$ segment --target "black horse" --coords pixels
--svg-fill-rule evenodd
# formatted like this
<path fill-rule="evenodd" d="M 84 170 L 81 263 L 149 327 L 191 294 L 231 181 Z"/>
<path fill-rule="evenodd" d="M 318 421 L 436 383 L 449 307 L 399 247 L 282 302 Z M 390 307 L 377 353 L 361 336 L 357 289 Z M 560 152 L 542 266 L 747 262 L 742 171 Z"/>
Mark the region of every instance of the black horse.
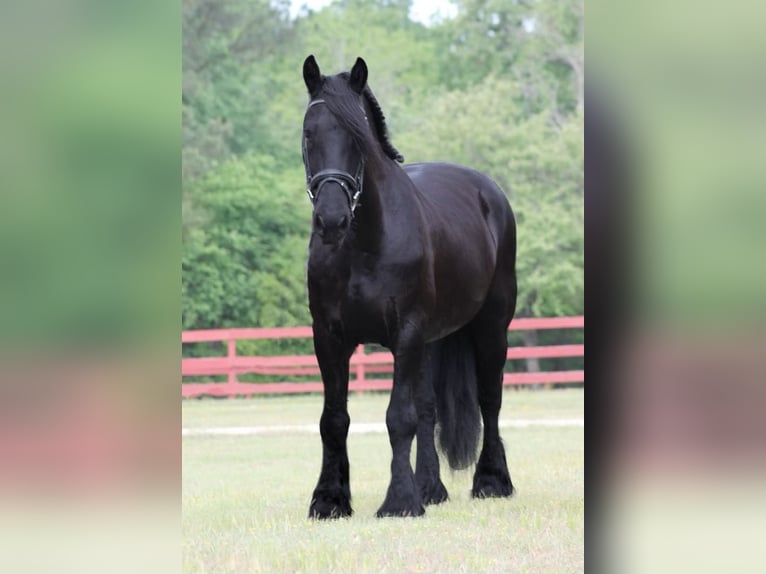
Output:
<path fill-rule="evenodd" d="M 483 445 L 473 478 L 473 497 L 510 497 L 513 489 L 498 428 L 508 328 L 516 307 L 515 253 L 516 245 L 515 219 L 504 194 L 489 178 L 471 169 L 444 163 L 423 163 L 399 167 L 403 159 L 389 141 L 383 112 L 367 84 L 368 69 L 359 57 L 351 71 L 324 77 L 312 55 L 304 61 L 303 74 L 310 97 L 303 124 L 303 154 L 309 195 L 314 205 L 308 264 L 308 286 L 314 345 L 324 385 L 324 406 L 320 422 L 323 456 L 321 473 L 310 504 L 309 517 L 331 518 L 351 515 L 347 437 L 350 420 L 347 407 L 350 356 L 359 343 L 374 342 L 391 349 L 395 359 L 393 386 L 385 419 L 393 452 L 390 486 L 377 516 L 422 516 L 425 504 L 441 503 L 449 496 L 440 478 L 434 423 L 439 422 L 440 444 L 452 468 L 463 469 L 475 462 L 483 418 Z M 416 471 L 409 463 L 413 436 L 417 435 Z"/>

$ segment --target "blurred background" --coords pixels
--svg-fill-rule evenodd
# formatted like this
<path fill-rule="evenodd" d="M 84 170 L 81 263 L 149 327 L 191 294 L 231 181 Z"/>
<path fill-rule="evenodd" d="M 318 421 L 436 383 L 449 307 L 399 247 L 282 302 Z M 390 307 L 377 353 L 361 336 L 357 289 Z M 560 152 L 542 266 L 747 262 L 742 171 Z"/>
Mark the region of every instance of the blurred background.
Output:
<path fill-rule="evenodd" d="M 178 342 L 180 309 L 181 207 L 180 119 L 181 51 L 180 3 L 56 1 L 0 2 L 0 540 L 0 572 L 171 572 L 179 566 L 180 431 Z"/>
<path fill-rule="evenodd" d="M 617 3 L 593 1 L 588 4 L 586 150 L 587 305 L 589 325 L 587 442 L 593 445 L 594 472 L 589 474 L 589 563 L 608 572 L 757 572 L 766 557 L 756 538 L 766 525 L 766 378 L 762 361 L 766 348 L 764 295 L 766 291 L 766 165 L 763 160 L 766 149 L 766 42 L 759 25 L 765 16 L 762 4 L 744 1 L 723 4 L 680 2 Z"/>

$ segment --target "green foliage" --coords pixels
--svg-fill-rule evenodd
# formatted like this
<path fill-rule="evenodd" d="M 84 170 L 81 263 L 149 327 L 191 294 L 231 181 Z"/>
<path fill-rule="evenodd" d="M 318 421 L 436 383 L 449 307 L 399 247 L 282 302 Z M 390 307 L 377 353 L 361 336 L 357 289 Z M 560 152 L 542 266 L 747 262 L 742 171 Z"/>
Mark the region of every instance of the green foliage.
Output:
<path fill-rule="evenodd" d="M 240 159 L 233 159 L 210 172 L 207 177 L 193 188 L 192 196 L 195 204 L 202 214 L 198 222 L 185 228 L 183 267 L 183 328 L 204 328 L 234 326 L 305 324 L 308 320 L 304 283 L 305 237 L 310 218 L 310 210 L 303 196 L 292 192 L 300 188 L 302 175 L 300 165 L 290 172 L 279 172 L 273 159 L 267 156 L 250 155 Z"/>
<path fill-rule="evenodd" d="M 292 39 L 292 27 L 287 18 L 287 3 L 264 0 L 185 0 L 183 7 L 184 44 L 182 97 L 184 140 L 184 170 L 194 177 L 212 167 L 207 158 L 218 160 L 233 155 L 239 155 L 255 150 L 277 156 L 285 152 L 285 143 L 270 137 L 271 116 L 268 108 L 277 95 L 279 84 L 274 75 L 267 72 L 270 62 L 281 47 L 289 46 Z"/>
<path fill-rule="evenodd" d="M 522 315 L 548 316 L 577 314 L 582 312 L 584 252 L 583 162 L 584 154 L 582 123 L 577 116 L 560 130 L 538 116 L 522 124 L 520 138 L 527 132 L 534 135 L 527 139 L 533 144 L 525 147 L 512 147 L 509 169 L 518 200 L 515 204 L 519 228 L 517 272 L 520 280 L 518 311 Z"/>
<path fill-rule="evenodd" d="M 386 113 L 393 141 L 409 161 L 454 161 L 488 173 L 506 190 L 518 220 L 519 315 L 557 315 L 583 312 L 583 133 L 582 122 L 583 20 L 580 0 L 510 3 L 497 0 L 460 0 L 458 17 L 426 27 L 408 19 L 410 0 L 339 0 L 318 11 L 303 10 L 294 21 L 287 17 L 287 2 L 191 0 L 184 3 L 183 155 L 183 328 L 309 324 L 305 287 L 305 262 L 311 210 L 303 192 L 300 133 L 306 97 L 300 71 L 304 57 L 313 52 L 326 74 L 348 69 L 359 54 L 368 61 L 371 85 Z M 282 343 L 303 348 L 306 341 Z"/>
<path fill-rule="evenodd" d="M 526 114 L 534 114 L 548 108 L 565 115 L 581 106 L 584 59 L 583 40 L 584 13 L 582 0 L 541 0 L 537 2 L 508 2 L 504 0 L 459 0 L 459 17 L 444 24 L 448 49 L 444 52 L 443 77 L 445 84 L 452 89 L 471 88 L 489 75 L 495 75 L 511 79 L 522 88 L 523 109 Z"/>

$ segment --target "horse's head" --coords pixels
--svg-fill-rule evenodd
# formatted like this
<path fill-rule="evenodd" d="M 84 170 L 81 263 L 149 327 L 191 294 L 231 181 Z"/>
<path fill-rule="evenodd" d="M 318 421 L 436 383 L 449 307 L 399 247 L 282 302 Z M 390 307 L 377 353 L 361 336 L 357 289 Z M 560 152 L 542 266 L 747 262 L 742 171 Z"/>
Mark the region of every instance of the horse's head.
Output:
<path fill-rule="evenodd" d="M 359 144 L 359 131 L 367 129 L 366 118 L 361 96 L 367 81 L 367 67 L 363 59 L 358 58 L 351 72 L 329 77 L 323 76 L 314 57 L 310 56 L 304 61 L 303 76 L 311 98 L 305 114 L 303 126 L 303 158 L 306 171 L 307 191 L 314 206 L 313 224 L 314 230 L 326 244 L 339 243 L 348 231 L 362 192 L 365 167 L 365 156 Z"/>

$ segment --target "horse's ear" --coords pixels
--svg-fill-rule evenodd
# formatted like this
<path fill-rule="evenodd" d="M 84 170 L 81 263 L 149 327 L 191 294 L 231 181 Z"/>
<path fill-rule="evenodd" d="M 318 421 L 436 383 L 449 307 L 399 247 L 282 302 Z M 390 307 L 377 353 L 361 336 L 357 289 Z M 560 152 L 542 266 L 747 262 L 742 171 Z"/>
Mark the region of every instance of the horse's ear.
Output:
<path fill-rule="evenodd" d="M 313 55 L 309 55 L 305 60 L 303 66 L 303 78 L 310 95 L 313 96 L 319 91 L 322 83 L 322 76 L 318 65 Z"/>
<path fill-rule="evenodd" d="M 358 57 L 350 73 L 350 85 L 353 90 L 361 94 L 367 82 L 368 72 L 367 66 L 364 60 L 360 57 Z"/>

